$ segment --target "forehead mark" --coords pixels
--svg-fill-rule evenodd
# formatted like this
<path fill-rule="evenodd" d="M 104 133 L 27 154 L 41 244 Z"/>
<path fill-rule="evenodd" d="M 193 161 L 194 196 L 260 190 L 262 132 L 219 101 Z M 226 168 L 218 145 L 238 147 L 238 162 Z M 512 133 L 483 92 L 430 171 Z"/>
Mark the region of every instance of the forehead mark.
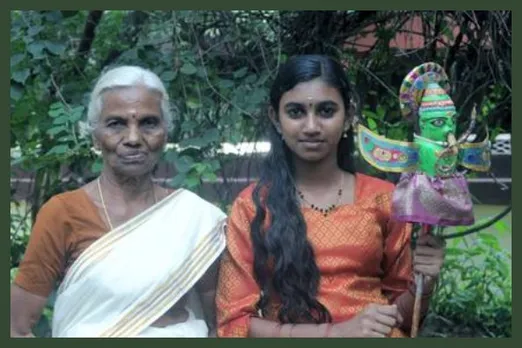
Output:
<path fill-rule="evenodd" d="M 311 108 L 312 108 L 313 104 L 313 97 L 310 96 L 306 98 L 308 102 L 308 107 Z"/>

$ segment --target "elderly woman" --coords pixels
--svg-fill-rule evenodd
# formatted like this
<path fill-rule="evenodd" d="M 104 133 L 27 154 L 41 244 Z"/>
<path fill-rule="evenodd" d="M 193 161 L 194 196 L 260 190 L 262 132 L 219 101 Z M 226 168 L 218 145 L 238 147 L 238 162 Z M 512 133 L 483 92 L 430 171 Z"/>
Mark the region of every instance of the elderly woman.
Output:
<path fill-rule="evenodd" d="M 52 197 L 41 209 L 35 222 L 27 250 L 11 289 L 11 337 L 32 337 L 31 328 L 38 319 L 51 292 L 58 285 L 52 324 L 52 337 L 208 337 L 216 329 L 214 304 L 218 259 L 225 247 L 224 230 L 225 213 L 187 190 L 169 190 L 153 184 L 152 172 L 163 151 L 172 120 L 167 92 L 161 81 L 154 73 L 138 67 L 124 66 L 109 71 L 102 76 L 94 87 L 88 109 L 88 122 L 95 148 L 102 152 L 104 166 L 101 175 L 95 180 L 76 190 Z"/>

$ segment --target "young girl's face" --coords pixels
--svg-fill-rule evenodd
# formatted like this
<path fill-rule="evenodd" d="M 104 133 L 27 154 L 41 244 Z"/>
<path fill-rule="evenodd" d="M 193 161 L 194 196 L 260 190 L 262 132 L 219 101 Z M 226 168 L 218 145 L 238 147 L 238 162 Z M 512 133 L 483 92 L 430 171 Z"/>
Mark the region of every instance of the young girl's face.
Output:
<path fill-rule="evenodd" d="M 284 140 L 295 156 L 304 161 L 311 162 L 318 162 L 328 157 L 337 155 L 337 148 L 342 135 L 349 127 L 344 103 L 340 92 L 335 88 L 330 86 L 318 78 L 310 81 L 297 84 L 296 86 L 282 95 L 279 105 L 278 118 L 273 119 Z"/>

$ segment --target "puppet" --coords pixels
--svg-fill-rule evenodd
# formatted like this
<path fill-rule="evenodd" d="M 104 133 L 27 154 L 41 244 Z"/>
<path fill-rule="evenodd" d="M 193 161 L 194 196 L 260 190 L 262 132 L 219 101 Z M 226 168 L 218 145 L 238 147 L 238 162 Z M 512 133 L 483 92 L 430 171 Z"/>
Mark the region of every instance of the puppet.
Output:
<path fill-rule="evenodd" d="M 490 164 L 490 146 L 488 136 L 483 141 L 476 143 L 466 142 L 476 123 L 476 108 L 473 109 L 468 129 L 457 139 L 456 134 L 457 112 L 454 104 L 449 95 L 450 85 L 448 78 L 442 67 L 436 63 L 430 62 L 416 67 L 405 78 L 400 88 L 400 106 L 402 115 L 414 126 L 413 142 L 391 140 L 376 134 L 362 125 L 358 125 L 358 146 L 362 157 L 373 166 L 382 171 L 402 173 L 393 195 L 392 216 L 397 220 L 411 223 L 420 228 L 421 233 L 441 233 L 443 227 L 470 225 L 474 224 L 473 206 L 465 175 L 457 170 L 458 165 L 473 171 L 488 171 Z M 413 320 L 412 337 L 416 337 L 419 321 L 418 317 L 423 280 L 420 275 L 416 275 L 416 303 Z"/>

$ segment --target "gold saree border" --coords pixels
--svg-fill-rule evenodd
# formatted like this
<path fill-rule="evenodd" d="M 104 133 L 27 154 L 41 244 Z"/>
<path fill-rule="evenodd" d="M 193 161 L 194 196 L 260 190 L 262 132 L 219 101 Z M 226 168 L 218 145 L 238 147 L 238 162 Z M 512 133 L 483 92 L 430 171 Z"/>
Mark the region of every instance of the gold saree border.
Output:
<path fill-rule="evenodd" d="M 189 258 L 175 271 L 171 275 L 166 281 L 158 285 L 154 291 L 147 298 L 136 304 L 134 308 L 122 318 L 112 327 L 103 332 L 99 337 L 130 337 L 138 335 L 140 332 L 162 315 L 177 301 L 201 278 L 196 276 L 208 268 L 212 262 L 214 262 L 223 250 L 225 246 L 225 234 L 218 231 L 223 229 L 226 223 L 225 218 L 216 225 L 199 243 Z"/>

